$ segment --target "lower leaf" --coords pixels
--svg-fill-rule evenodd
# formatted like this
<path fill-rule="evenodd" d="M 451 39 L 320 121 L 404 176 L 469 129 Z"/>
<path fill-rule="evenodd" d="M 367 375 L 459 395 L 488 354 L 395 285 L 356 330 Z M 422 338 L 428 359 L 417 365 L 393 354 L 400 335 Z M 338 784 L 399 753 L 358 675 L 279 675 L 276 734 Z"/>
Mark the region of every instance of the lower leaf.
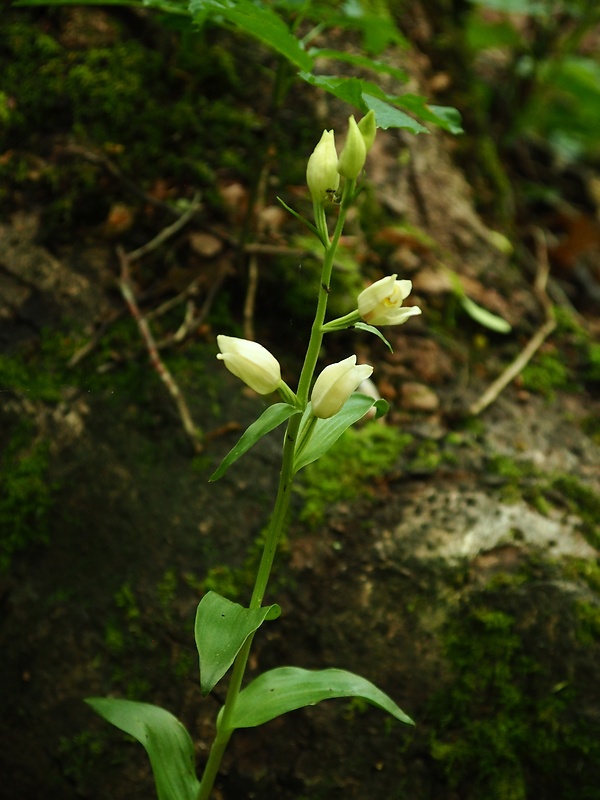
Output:
<path fill-rule="evenodd" d="M 194 750 L 192 741 L 185 727 L 169 712 L 154 705 L 115 698 L 90 698 L 86 701 L 98 714 L 124 732 L 133 737 L 143 745 L 149 756 L 156 784 L 158 800 L 196 800 L 200 785 L 196 776 Z"/>
<path fill-rule="evenodd" d="M 282 667 L 267 672 L 259 676 L 240 693 L 234 710 L 233 728 L 254 727 L 269 721 L 280 715 L 296 709 L 321 702 L 322 700 L 341 697 L 359 697 L 389 713 L 400 721 L 409 724 L 415 724 L 387 695 L 366 679 L 349 672 L 338 669 L 330 669 L 314 671 L 293 667 Z"/>

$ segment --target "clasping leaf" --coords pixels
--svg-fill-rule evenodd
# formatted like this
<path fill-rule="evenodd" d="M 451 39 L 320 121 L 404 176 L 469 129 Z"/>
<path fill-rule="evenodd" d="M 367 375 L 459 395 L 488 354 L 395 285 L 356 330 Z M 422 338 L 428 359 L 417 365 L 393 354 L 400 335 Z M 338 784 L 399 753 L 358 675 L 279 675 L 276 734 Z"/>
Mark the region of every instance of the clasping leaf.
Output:
<path fill-rule="evenodd" d="M 201 691 L 203 695 L 207 695 L 228 670 L 247 638 L 259 628 L 265 620 L 273 620 L 280 616 L 281 610 L 277 604 L 257 609 L 248 609 L 223 597 L 216 592 L 210 591 L 202 599 L 197 610 L 195 625 L 195 636 L 197 649 L 199 654 Z"/>
<path fill-rule="evenodd" d="M 254 727 L 269 721 L 280 715 L 299 708 L 318 703 L 322 700 L 341 697 L 359 697 L 389 713 L 400 721 L 409 724 L 415 723 L 399 708 L 393 700 L 369 681 L 352 673 L 338 669 L 329 669 L 314 671 L 293 667 L 283 667 L 268 671 L 259 676 L 240 693 L 234 710 L 233 728 Z"/>

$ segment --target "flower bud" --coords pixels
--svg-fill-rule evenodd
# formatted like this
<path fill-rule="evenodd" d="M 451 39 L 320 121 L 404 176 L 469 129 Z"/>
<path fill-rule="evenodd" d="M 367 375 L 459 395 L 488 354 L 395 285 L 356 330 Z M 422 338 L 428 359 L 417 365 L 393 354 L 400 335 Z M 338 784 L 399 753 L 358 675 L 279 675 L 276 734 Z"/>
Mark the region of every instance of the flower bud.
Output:
<path fill-rule="evenodd" d="M 218 359 L 223 360 L 228 370 L 238 377 L 257 393 L 262 395 L 269 394 L 277 389 L 281 381 L 281 372 L 279 363 L 269 351 L 258 343 L 243 339 L 222 335 L 218 335 L 217 342 L 221 353 L 217 354 Z"/>
<path fill-rule="evenodd" d="M 323 203 L 331 194 L 336 192 L 339 186 L 340 178 L 338 171 L 338 159 L 335 144 L 334 132 L 325 130 L 320 140 L 308 161 L 306 175 L 308 186 L 314 202 Z"/>
<path fill-rule="evenodd" d="M 375 113 L 372 109 L 358 122 L 358 127 L 363 137 L 367 153 L 369 152 L 374 142 L 377 130 Z"/>
<path fill-rule="evenodd" d="M 404 323 L 411 316 L 421 314 L 421 309 L 415 306 L 403 308 L 401 303 L 411 293 L 412 285 L 411 280 L 396 280 L 397 274 L 380 279 L 362 291 L 358 297 L 358 309 L 361 316 L 364 321 L 375 326 L 382 325 L 395 325 Z"/>
<path fill-rule="evenodd" d="M 345 144 L 341 154 L 337 168 L 340 175 L 347 179 L 353 180 L 356 179 L 363 169 L 366 158 L 366 144 L 353 115 L 349 119 L 348 133 Z"/>
<path fill-rule="evenodd" d="M 312 413 L 317 417 L 326 419 L 335 415 L 343 406 L 352 394 L 363 381 L 371 376 L 374 368 L 369 365 L 356 366 L 356 356 L 352 355 L 340 362 L 327 366 L 321 373 L 316 381 L 311 395 Z"/>

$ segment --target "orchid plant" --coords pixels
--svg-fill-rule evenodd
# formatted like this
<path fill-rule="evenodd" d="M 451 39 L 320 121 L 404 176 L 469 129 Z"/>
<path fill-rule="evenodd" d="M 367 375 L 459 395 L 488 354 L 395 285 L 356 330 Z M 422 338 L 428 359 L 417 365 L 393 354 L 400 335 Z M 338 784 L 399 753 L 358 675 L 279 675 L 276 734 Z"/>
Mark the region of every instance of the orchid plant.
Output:
<path fill-rule="evenodd" d="M 282 379 L 279 361 L 259 343 L 223 335 L 217 336 L 219 355 L 227 369 L 260 395 L 279 393 L 282 402 L 271 404 L 241 437 L 210 479 L 215 481 L 262 437 L 286 422 L 278 490 L 251 599 L 247 608 L 210 590 L 200 601 L 195 619 L 195 638 L 199 656 L 201 692 L 206 696 L 231 668 L 231 674 L 225 700 L 216 719 L 216 734 L 200 781 L 196 774 L 193 741 L 183 725 L 166 710 L 152 705 L 115 698 L 92 698 L 87 701 L 100 715 L 143 744 L 151 761 L 159 800 L 209 800 L 227 744 L 236 728 L 254 727 L 290 711 L 334 697 L 359 697 L 411 725 L 412 721 L 393 700 L 368 680 L 341 669 L 310 670 L 286 666 L 263 673 L 242 687 L 254 635 L 260 626 L 280 616 L 278 604 L 264 604 L 270 573 L 285 523 L 295 474 L 329 450 L 346 429 L 370 412 L 379 417 L 387 411 L 387 403 L 356 391 L 373 372 L 373 366 L 358 363 L 356 354 L 325 367 L 314 380 L 323 339 L 328 333 L 353 327 L 383 336 L 377 326 L 403 324 L 421 309 L 402 306 L 411 291 L 411 282 L 391 275 L 378 280 L 359 294 L 356 308 L 343 317 L 326 321 L 327 304 L 332 288 L 332 266 L 347 214 L 359 191 L 356 186 L 377 130 L 372 110 L 358 123 L 350 116 L 345 144 L 338 159 L 333 131 L 325 131 L 307 164 L 307 181 L 313 202 L 313 223 L 291 208 L 284 206 L 319 239 L 324 253 L 314 320 L 303 365 L 295 391 Z M 331 235 L 327 215 L 335 218 Z"/>

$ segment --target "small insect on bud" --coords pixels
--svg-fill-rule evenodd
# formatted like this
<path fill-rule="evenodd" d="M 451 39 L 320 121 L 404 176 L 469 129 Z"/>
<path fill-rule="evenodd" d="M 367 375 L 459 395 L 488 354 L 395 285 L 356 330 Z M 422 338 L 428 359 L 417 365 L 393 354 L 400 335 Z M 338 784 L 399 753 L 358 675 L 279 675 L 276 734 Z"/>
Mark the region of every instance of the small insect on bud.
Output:
<path fill-rule="evenodd" d="M 339 186 L 340 178 L 338 171 L 338 159 L 335 144 L 334 132 L 325 130 L 320 140 L 308 161 L 306 175 L 308 186 L 314 202 L 322 203 L 327 199 L 331 199 L 335 194 Z"/>

